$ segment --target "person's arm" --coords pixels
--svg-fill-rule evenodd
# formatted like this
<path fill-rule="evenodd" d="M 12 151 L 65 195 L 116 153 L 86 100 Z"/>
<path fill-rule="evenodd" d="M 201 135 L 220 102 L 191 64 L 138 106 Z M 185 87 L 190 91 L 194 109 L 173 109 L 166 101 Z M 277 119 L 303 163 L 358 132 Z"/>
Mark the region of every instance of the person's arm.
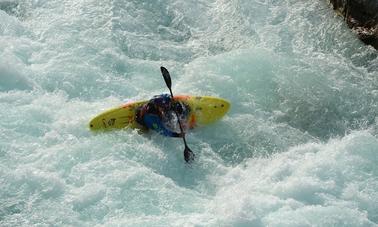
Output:
<path fill-rule="evenodd" d="M 161 120 L 157 115 L 153 114 L 145 114 L 143 118 L 144 118 L 144 121 L 147 127 L 154 130 L 163 135 L 173 137 L 182 137 L 181 133 L 177 133 L 172 131 L 168 129 L 162 124 Z"/>

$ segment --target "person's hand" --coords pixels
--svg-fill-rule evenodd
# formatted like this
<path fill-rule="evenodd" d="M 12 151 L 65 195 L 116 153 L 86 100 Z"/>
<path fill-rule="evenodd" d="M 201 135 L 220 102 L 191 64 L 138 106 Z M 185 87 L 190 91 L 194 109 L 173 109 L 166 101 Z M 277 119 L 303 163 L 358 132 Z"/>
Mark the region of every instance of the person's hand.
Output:
<path fill-rule="evenodd" d="M 185 133 L 177 133 L 177 137 L 182 138 L 185 136 Z"/>
<path fill-rule="evenodd" d="M 183 112 L 183 108 L 181 104 L 179 103 L 181 102 L 174 102 L 173 105 L 173 110 L 177 112 L 178 114 L 182 114 Z"/>

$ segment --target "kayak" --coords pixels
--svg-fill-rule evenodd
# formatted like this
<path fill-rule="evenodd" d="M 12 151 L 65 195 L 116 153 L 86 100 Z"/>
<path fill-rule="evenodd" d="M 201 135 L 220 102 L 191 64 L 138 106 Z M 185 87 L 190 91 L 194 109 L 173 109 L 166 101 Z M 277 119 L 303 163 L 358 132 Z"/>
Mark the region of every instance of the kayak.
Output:
<path fill-rule="evenodd" d="M 180 95 L 174 96 L 174 100 L 186 104 L 190 109 L 187 125 L 191 128 L 207 125 L 215 122 L 222 118 L 230 109 L 230 102 L 224 99 L 210 96 L 201 96 Z M 137 129 L 141 129 L 144 127 L 136 122 L 136 112 L 139 107 L 148 102 L 148 100 L 140 101 L 130 102 L 118 107 L 111 109 L 99 114 L 90 121 L 89 126 L 90 130 L 94 131 L 105 130 L 129 128 Z"/>

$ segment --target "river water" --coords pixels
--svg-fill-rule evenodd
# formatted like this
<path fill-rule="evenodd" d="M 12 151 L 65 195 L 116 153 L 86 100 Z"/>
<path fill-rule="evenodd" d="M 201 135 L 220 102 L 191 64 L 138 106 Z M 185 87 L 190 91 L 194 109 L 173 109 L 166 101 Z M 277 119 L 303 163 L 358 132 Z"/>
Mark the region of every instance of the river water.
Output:
<path fill-rule="evenodd" d="M 376 226 L 378 221 L 378 54 L 373 48 L 363 45 L 324 1 L 277 0 L 114 0 L 106 1 L 84 0 L 0 0 L 0 226 L 285 226 Z M 170 70 L 175 94 L 209 95 L 228 99 L 232 104 L 230 112 L 218 123 L 190 131 L 187 135 L 188 146 L 197 154 L 193 165 L 184 164 L 183 153 L 183 140 L 163 137 L 154 133 L 142 135 L 132 129 L 94 134 L 88 130 L 88 121 L 100 112 L 132 100 L 148 99 L 154 95 L 168 92 L 160 73 L 161 64 Z"/>

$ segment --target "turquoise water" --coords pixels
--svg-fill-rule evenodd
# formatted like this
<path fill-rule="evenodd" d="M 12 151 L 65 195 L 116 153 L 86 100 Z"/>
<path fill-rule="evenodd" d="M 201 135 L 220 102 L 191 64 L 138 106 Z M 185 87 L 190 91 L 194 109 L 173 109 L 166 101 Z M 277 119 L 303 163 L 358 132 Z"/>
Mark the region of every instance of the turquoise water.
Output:
<path fill-rule="evenodd" d="M 378 226 L 378 53 L 360 42 L 324 1 L 192 0 L 123 1 L 65 0 L 0 0 L 0 226 L 282 226 Z M 184 148 L 181 140 L 163 137 L 153 133 L 141 135 L 131 129 L 93 135 L 88 129 L 88 121 L 98 113 L 131 100 L 145 99 L 167 91 L 159 69 L 162 64 L 169 69 L 172 76 L 174 93 L 218 96 L 232 101 L 232 108 L 226 117 L 215 124 L 191 131 L 187 136 L 188 145 L 196 154 L 196 160 L 191 166 L 185 165 L 182 152 Z"/>

